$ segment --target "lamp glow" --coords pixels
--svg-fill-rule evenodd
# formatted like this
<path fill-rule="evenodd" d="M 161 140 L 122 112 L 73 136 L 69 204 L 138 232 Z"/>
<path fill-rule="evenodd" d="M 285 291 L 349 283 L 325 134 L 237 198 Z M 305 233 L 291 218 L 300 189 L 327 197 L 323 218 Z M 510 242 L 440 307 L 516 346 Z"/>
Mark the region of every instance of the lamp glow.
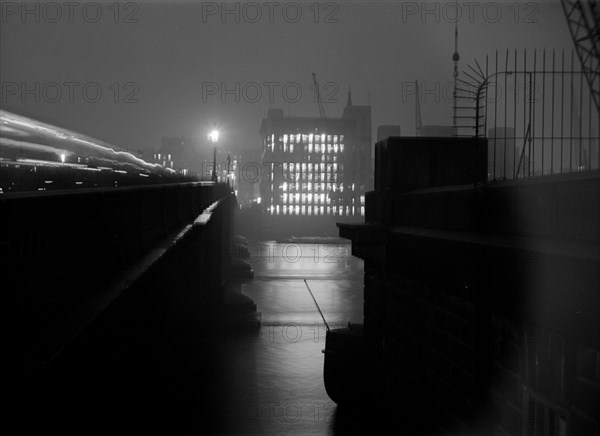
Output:
<path fill-rule="evenodd" d="M 215 129 L 216 130 L 212 130 L 208 135 L 208 139 L 212 142 L 214 143 L 218 142 L 219 138 L 219 131 Z"/>

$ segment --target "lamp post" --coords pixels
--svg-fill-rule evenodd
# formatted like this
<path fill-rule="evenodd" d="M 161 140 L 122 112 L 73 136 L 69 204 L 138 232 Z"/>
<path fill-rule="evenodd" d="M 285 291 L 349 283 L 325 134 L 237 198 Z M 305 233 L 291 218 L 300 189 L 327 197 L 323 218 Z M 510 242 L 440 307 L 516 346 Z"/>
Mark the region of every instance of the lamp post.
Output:
<path fill-rule="evenodd" d="M 219 132 L 217 129 L 213 129 L 208 135 L 208 139 L 213 143 L 213 165 L 212 180 L 213 182 L 217 182 L 216 164 L 216 150 L 217 144 L 219 137 Z"/>

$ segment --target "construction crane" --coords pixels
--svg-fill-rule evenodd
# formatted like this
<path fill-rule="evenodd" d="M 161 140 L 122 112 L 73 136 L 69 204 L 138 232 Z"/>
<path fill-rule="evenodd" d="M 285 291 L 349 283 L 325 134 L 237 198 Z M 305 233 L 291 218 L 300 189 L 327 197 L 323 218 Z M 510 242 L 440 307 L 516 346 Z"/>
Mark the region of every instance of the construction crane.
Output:
<path fill-rule="evenodd" d="M 598 111 L 600 112 L 600 0 L 561 0 L 563 9 L 574 45 L 581 64 L 583 73 L 590 88 L 592 98 Z"/>
<path fill-rule="evenodd" d="M 416 98 L 415 103 L 415 129 L 416 127 L 415 134 L 417 136 L 421 136 L 422 126 L 421 114 L 420 101 L 420 97 L 418 80 L 415 80 L 416 94 L 415 93 Z"/>
<path fill-rule="evenodd" d="M 323 104 L 320 93 L 319 84 L 316 78 L 316 75 L 313 71 L 312 75 L 315 92 L 315 96 L 318 106 L 320 117 L 321 118 L 326 118 L 326 116 Z"/>

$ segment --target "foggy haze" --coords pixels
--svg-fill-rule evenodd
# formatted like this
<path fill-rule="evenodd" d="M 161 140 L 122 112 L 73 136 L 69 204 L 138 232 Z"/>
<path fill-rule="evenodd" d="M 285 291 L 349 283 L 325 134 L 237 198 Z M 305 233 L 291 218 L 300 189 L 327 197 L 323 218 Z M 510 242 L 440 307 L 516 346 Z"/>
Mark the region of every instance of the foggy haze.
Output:
<path fill-rule="evenodd" d="M 373 113 L 373 138 L 378 124 L 401 124 L 402 134 L 414 134 L 415 105 L 412 85 L 417 78 L 426 91 L 421 97 L 423 124 L 451 124 L 451 90 L 454 43 L 454 12 L 447 3 L 381 2 L 348 2 L 292 3 L 301 6 L 301 16 L 295 18 L 293 7 L 274 6 L 269 17 L 269 3 L 255 3 L 262 11 L 230 3 L 230 8 L 240 7 L 238 14 L 222 14 L 223 3 L 199 2 L 140 2 L 119 4 L 101 3 L 101 16 L 94 22 L 93 9 L 73 8 L 71 22 L 65 8 L 58 19 L 54 10 L 39 11 L 39 16 L 22 14 L 3 3 L 1 41 L 2 108 L 68 128 L 132 150 L 158 148 L 161 136 L 183 136 L 203 138 L 211 125 L 218 124 L 229 149 L 259 147 L 259 124 L 269 107 L 279 107 L 291 115 L 317 116 L 311 73 L 315 72 L 321 85 L 327 117 L 340 117 L 350 85 L 354 104 L 371 104 Z M 458 23 L 459 72 L 476 57 L 480 63 L 489 55 L 509 49 L 570 49 L 572 44 L 559 2 L 517 3 L 474 3 L 471 7 L 458 3 L 462 13 Z M 48 95 L 21 94 L 23 84 L 32 88 L 36 84 L 61 83 L 61 95 L 56 97 L 55 89 L 47 89 Z M 92 83 L 99 85 L 102 95 L 96 103 L 82 96 L 82 88 Z M 71 97 L 63 82 L 74 83 Z"/>

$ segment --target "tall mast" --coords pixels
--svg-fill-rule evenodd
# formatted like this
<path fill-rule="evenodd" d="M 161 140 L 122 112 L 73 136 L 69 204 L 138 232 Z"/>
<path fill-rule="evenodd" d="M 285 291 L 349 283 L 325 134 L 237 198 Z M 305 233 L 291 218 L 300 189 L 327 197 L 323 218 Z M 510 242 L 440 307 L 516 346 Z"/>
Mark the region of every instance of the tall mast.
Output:
<path fill-rule="evenodd" d="M 456 98 L 457 96 L 457 89 L 458 67 L 458 62 L 460 58 L 458 51 L 458 11 L 455 21 L 454 44 L 454 52 L 452 58 L 454 64 L 453 79 L 454 77 L 453 100 L 453 126 L 456 135 L 457 106 Z M 455 10 L 459 11 L 458 10 L 457 0 L 455 2 Z"/>

